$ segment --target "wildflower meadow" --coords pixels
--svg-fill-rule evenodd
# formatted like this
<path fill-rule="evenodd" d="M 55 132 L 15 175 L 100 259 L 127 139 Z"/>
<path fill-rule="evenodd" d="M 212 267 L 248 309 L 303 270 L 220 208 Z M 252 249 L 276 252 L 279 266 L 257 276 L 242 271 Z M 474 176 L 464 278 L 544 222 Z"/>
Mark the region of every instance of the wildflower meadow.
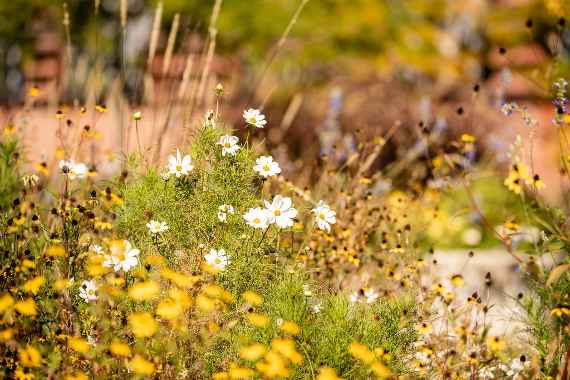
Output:
<path fill-rule="evenodd" d="M 198 1 L 97 0 L 63 1 L 0 1 L 0 364 L 0 379 L 93 379 L 547 379 L 570 380 L 570 103 L 570 3 L 564 0 L 494 1 L 481 0 L 347 1 L 306 0 Z"/>

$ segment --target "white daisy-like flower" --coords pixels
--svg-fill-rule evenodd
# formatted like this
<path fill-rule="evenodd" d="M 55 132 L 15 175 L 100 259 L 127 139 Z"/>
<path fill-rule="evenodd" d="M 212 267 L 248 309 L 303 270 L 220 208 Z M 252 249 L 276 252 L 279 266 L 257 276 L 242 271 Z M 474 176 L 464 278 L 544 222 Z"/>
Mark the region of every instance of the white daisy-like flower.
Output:
<path fill-rule="evenodd" d="M 280 195 L 276 195 L 271 203 L 265 200 L 265 206 L 268 212 L 269 223 L 274 223 L 280 228 L 288 228 L 293 226 L 293 220 L 297 215 L 297 210 L 292 207 L 292 200 L 288 197 L 284 197 Z"/>
<path fill-rule="evenodd" d="M 132 268 L 138 264 L 138 258 L 140 251 L 137 249 L 132 247 L 131 243 L 126 240 L 121 241 L 117 241 L 112 244 L 110 250 L 111 254 L 105 256 L 105 260 L 103 262 L 103 266 L 108 267 L 112 267 L 115 272 L 122 270 L 125 272 L 127 272 Z"/>
<path fill-rule="evenodd" d="M 332 210 L 329 206 L 320 201 L 316 207 L 312 209 L 312 211 L 316 217 L 317 225 L 319 229 L 324 230 L 328 233 L 331 229 L 331 225 L 336 223 L 336 212 Z"/>
<path fill-rule="evenodd" d="M 269 225 L 269 221 L 268 214 L 267 210 L 257 207 L 256 208 L 252 208 L 248 210 L 248 212 L 244 216 L 245 221 L 246 219 L 247 224 L 256 229 L 266 229 Z"/>
<path fill-rule="evenodd" d="M 168 157 L 168 170 L 170 175 L 174 175 L 178 178 L 184 175 L 188 175 L 193 169 L 192 160 L 189 155 L 181 156 L 179 149 L 176 150 L 176 156 L 172 156 L 172 155 Z"/>
<path fill-rule="evenodd" d="M 165 222 L 161 222 L 154 220 L 150 220 L 146 225 L 149 230 L 152 234 L 157 234 L 162 233 L 168 230 L 168 226 Z"/>
<path fill-rule="evenodd" d="M 220 222 L 224 223 L 228 220 L 227 219 L 228 214 L 234 214 L 234 209 L 232 205 L 226 204 L 224 204 L 219 206 L 218 211 L 218 218 Z"/>
<path fill-rule="evenodd" d="M 243 117 L 248 125 L 255 126 L 253 127 L 260 128 L 264 128 L 267 123 L 266 119 L 265 121 L 265 116 L 257 109 L 253 109 L 249 109 L 244 111 L 243 113 Z"/>
<path fill-rule="evenodd" d="M 90 280 L 86 281 L 83 281 L 82 286 L 81 284 L 79 295 L 84 301 L 88 303 L 88 302 L 97 300 L 97 296 L 96 292 L 98 288 L 98 287 L 94 280 Z"/>
<path fill-rule="evenodd" d="M 239 139 L 238 137 L 229 135 L 223 135 L 217 143 L 218 146 L 219 144 L 222 148 L 222 156 L 231 155 L 229 156 L 234 156 L 236 153 L 240 148 L 239 144 L 238 146 Z"/>
<path fill-rule="evenodd" d="M 357 303 L 359 301 L 360 297 L 359 293 L 355 291 L 349 295 L 349 299 L 351 303 Z"/>
<path fill-rule="evenodd" d="M 78 179 L 82 179 L 87 177 L 88 167 L 83 163 L 76 163 L 72 159 L 68 160 L 59 160 L 59 167 L 62 172 L 67 175 L 70 180 Z"/>
<path fill-rule="evenodd" d="M 104 254 L 104 250 L 101 246 L 96 244 L 93 244 L 89 246 L 89 251 L 94 253 L 98 255 L 102 255 Z"/>
<path fill-rule="evenodd" d="M 224 249 L 214 250 L 216 249 L 211 249 L 208 254 L 204 254 L 204 259 L 209 266 L 216 270 L 222 271 L 226 268 L 230 261 Z"/>
<path fill-rule="evenodd" d="M 365 302 L 368 304 L 374 303 L 379 297 L 379 293 L 375 291 L 376 290 L 369 288 L 371 289 L 368 289 L 364 292 Z"/>
<path fill-rule="evenodd" d="M 254 167 L 254 171 L 265 178 L 267 178 L 281 173 L 281 169 L 278 163 L 274 161 L 272 156 L 262 156 L 257 159 Z"/>

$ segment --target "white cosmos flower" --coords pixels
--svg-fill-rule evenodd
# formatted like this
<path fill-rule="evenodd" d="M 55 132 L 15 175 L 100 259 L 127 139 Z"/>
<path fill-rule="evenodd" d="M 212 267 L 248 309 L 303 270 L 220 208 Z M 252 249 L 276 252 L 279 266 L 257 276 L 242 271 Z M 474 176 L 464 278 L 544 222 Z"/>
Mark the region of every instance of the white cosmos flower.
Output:
<path fill-rule="evenodd" d="M 365 302 L 369 304 L 373 303 L 379 298 L 379 294 L 373 289 L 369 288 L 371 289 L 368 289 L 364 292 Z"/>
<path fill-rule="evenodd" d="M 288 197 L 284 197 L 280 195 L 276 195 L 271 203 L 265 200 L 265 206 L 268 212 L 269 223 L 274 223 L 280 228 L 287 228 L 293 226 L 293 220 L 297 215 L 297 210 L 292 207 L 292 200 Z"/>
<path fill-rule="evenodd" d="M 264 128 L 267 123 L 266 119 L 265 121 L 265 116 L 257 109 L 253 109 L 249 109 L 244 111 L 243 113 L 243 117 L 248 125 L 255 126 L 253 127 L 260 128 Z"/>
<path fill-rule="evenodd" d="M 100 245 L 94 244 L 92 244 L 89 248 L 90 251 L 94 253 L 99 255 L 103 255 L 104 254 L 104 250 L 103 249 Z"/>
<path fill-rule="evenodd" d="M 69 160 L 59 160 L 59 167 L 63 173 L 67 174 L 68 178 L 71 180 L 78 179 L 82 179 L 87 176 L 88 168 L 84 163 L 76 163 L 71 159 Z"/>
<path fill-rule="evenodd" d="M 105 260 L 103 262 L 103 266 L 108 267 L 112 267 L 115 272 L 122 270 L 125 272 L 127 272 L 132 268 L 138 264 L 138 258 L 140 251 L 137 249 L 132 247 L 131 243 L 126 240 L 121 241 L 117 241 L 112 244 L 110 250 L 111 254 L 105 256 Z"/>
<path fill-rule="evenodd" d="M 186 154 L 182 159 L 179 149 L 176 150 L 176 156 L 172 156 L 172 155 L 168 157 L 168 169 L 170 175 L 174 175 L 178 178 L 184 175 L 188 175 L 192 171 L 194 167 L 192 164 L 192 160 L 190 156 Z"/>
<path fill-rule="evenodd" d="M 281 173 L 281 169 L 278 163 L 273 160 L 272 156 L 261 156 L 256 160 L 256 164 L 253 169 L 257 173 L 265 178 L 267 178 Z"/>
<path fill-rule="evenodd" d="M 234 214 L 234 209 L 232 205 L 226 204 L 224 204 L 219 206 L 218 211 L 218 218 L 220 222 L 225 223 L 227 220 L 227 215 L 230 214 Z"/>
<path fill-rule="evenodd" d="M 257 207 L 256 208 L 252 208 L 248 210 L 248 212 L 244 216 L 245 221 L 246 219 L 247 224 L 256 229 L 266 229 L 269 225 L 269 221 L 268 214 L 267 210 Z"/>
<path fill-rule="evenodd" d="M 152 234 L 156 234 L 164 232 L 168 230 L 168 226 L 165 222 L 161 222 L 154 220 L 152 220 L 146 224 L 147 227 Z"/>
<path fill-rule="evenodd" d="M 360 297 L 358 292 L 356 290 L 349 295 L 349 299 L 351 303 L 355 303 L 359 301 Z"/>
<path fill-rule="evenodd" d="M 224 249 L 214 250 L 216 249 L 211 249 L 208 254 L 205 254 L 204 257 L 206 263 L 214 269 L 223 271 L 226 268 L 230 261 Z"/>
<path fill-rule="evenodd" d="M 88 302 L 97 300 L 97 297 L 96 292 L 98 287 L 94 280 L 91 280 L 87 281 L 83 281 L 83 282 L 80 288 L 79 296 L 86 302 Z"/>
<path fill-rule="evenodd" d="M 316 217 L 316 220 L 318 228 L 330 233 L 331 225 L 336 223 L 336 212 L 332 210 L 329 206 L 320 201 L 316 207 L 312 209 L 312 211 Z"/>
<path fill-rule="evenodd" d="M 222 156 L 230 155 L 231 156 L 235 155 L 236 153 L 240 148 L 238 144 L 239 140 L 239 138 L 235 136 L 227 135 L 225 135 L 220 137 L 220 140 L 216 143 L 222 147 Z"/>

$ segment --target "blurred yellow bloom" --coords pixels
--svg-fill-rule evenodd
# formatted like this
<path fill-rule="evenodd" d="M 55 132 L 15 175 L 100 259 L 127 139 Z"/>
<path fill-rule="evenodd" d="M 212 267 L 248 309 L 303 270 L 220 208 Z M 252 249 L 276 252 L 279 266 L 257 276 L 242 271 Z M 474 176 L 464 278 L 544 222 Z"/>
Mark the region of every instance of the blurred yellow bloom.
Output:
<path fill-rule="evenodd" d="M 506 346 L 506 342 L 498 337 L 496 336 L 492 336 L 487 339 L 487 343 L 489 347 L 492 351 L 499 351 L 503 350 Z"/>
<path fill-rule="evenodd" d="M 202 290 L 208 297 L 222 300 L 226 302 L 233 302 L 234 299 L 232 294 L 227 291 L 221 287 L 217 285 L 213 284 L 209 284 L 205 286 Z"/>
<path fill-rule="evenodd" d="M 190 288 L 196 284 L 201 278 L 200 276 L 191 276 L 184 274 L 178 273 L 169 269 L 164 269 L 160 272 L 162 277 L 172 282 L 176 285 L 183 288 Z"/>
<path fill-rule="evenodd" d="M 29 292 L 33 294 L 37 294 L 42 285 L 46 282 L 45 281 L 44 277 L 40 276 L 39 276 L 27 281 L 23 286 L 23 289 L 27 292 Z"/>
<path fill-rule="evenodd" d="M 170 298 L 178 304 L 184 309 L 189 309 L 192 304 L 192 300 L 190 296 L 188 295 L 186 291 L 179 289 L 175 288 L 171 288 L 173 289 L 170 289 L 169 294 Z"/>
<path fill-rule="evenodd" d="M 256 313 L 249 313 L 246 315 L 246 319 L 254 326 L 262 328 L 268 325 L 269 321 L 268 317 L 262 314 Z"/>
<path fill-rule="evenodd" d="M 47 256 L 52 257 L 64 257 L 66 256 L 66 252 L 63 246 L 59 245 L 52 245 L 47 248 L 46 252 Z"/>
<path fill-rule="evenodd" d="M 287 368 L 287 364 L 284 358 L 275 351 L 269 351 L 265 356 L 263 361 L 256 364 L 256 368 L 267 378 L 279 378 L 277 377 L 285 378 L 289 376 L 290 372 L 291 371 Z"/>
<path fill-rule="evenodd" d="M 67 342 L 70 348 L 77 352 L 81 353 L 85 353 L 89 351 L 89 345 L 85 339 L 78 337 L 69 337 Z"/>
<path fill-rule="evenodd" d="M 210 298 L 200 293 L 196 299 L 196 305 L 200 311 L 208 313 L 216 309 L 217 301 Z"/>
<path fill-rule="evenodd" d="M 138 312 L 130 315 L 128 319 L 133 333 L 136 337 L 140 338 L 144 338 L 153 336 L 156 332 L 158 327 L 157 323 L 151 314 L 146 312 Z"/>
<path fill-rule="evenodd" d="M 473 135 L 467 134 L 462 134 L 461 139 L 462 142 L 467 143 L 474 143 L 475 141 L 475 137 Z"/>
<path fill-rule="evenodd" d="M 28 316 L 32 316 L 37 314 L 36 306 L 35 302 L 32 298 L 28 298 L 28 299 L 21 301 L 17 302 L 14 307 L 20 314 Z"/>
<path fill-rule="evenodd" d="M 256 372 L 251 369 L 246 367 L 241 367 L 236 364 L 237 363 L 232 363 L 228 372 L 230 379 L 248 379 L 254 377 L 255 373 Z"/>
<path fill-rule="evenodd" d="M 424 322 L 421 323 L 417 325 L 417 327 L 418 332 L 420 332 L 420 334 L 426 335 L 431 333 L 432 332 L 432 328 L 431 327 L 428 323 Z"/>
<path fill-rule="evenodd" d="M 459 274 L 454 274 L 456 275 L 452 275 L 451 280 L 452 284 L 456 287 L 461 287 L 464 285 L 464 281 L 463 276 Z"/>
<path fill-rule="evenodd" d="M 280 329 L 285 332 L 292 335 L 297 335 L 299 334 L 301 330 L 299 326 L 294 322 L 290 321 L 285 321 L 281 324 Z"/>
<path fill-rule="evenodd" d="M 42 357 L 37 349 L 29 345 L 24 348 L 20 348 L 18 352 L 19 352 L 19 356 L 20 362 L 24 367 L 31 367 L 31 368 L 40 366 L 42 361 Z"/>
<path fill-rule="evenodd" d="M 87 380 L 89 379 L 88 376 L 83 373 L 78 372 L 73 375 L 67 375 L 65 378 L 65 380 Z"/>
<path fill-rule="evenodd" d="M 367 364 L 369 364 L 375 361 L 375 356 L 373 352 L 366 346 L 356 342 L 354 342 L 349 345 L 349 353 L 354 357 L 362 361 Z"/>
<path fill-rule="evenodd" d="M 0 342 L 5 342 L 9 340 L 11 340 L 14 335 L 14 330 L 10 328 L 4 330 L 0 330 Z"/>
<path fill-rule="evenodd" d="M 131 298 L 137 301 L 146 301 L 151 299 L 155 297 L 160 291 L 160 287 L 158 283 L 154 281 L 148 281 L 144 282 L 140 282 L 135 284 L 129 289 L 128 294 Z"/>
<path fill-rule="evenodd" d="M 379 362 L 375 362 L 373 363 L 372 363 L 370 368 L 375 375 L 381 378 L 387 378 L 391 376 L 392 374 L 391 372 L 386 366 Z"/>
<path fill-rule="evenodd" d="M 242 296 L 245 301 L 253 305 L 258 306 L 262 304 L 263 302 L 263 297 L 260 295 L 252 291 L 247 291 L 242 294 Z"/>
<path fill-rule="evenodd" d="M 279 353 L 288 359 L 295 364 L 299 364 L 303 362 L 303 356 L 296 351 L 294 341 L 290 339 L 274 338 L 271 344 L 272 349 Z"/>
<path fill-rule="evenodd" d="M 129 368 L 134 372 L 138 374 L 145 375 L 150 375 L 154 373 L 155 369 L 154 364 L 146 359 L 139 355 L 135 355 L 135 356 L 128 364 Z"/>
<path fill-rule="evenodd" d="M 316 376 L 316 380 L 342 380 L 342 378 L 338 377 L 334 369 L 324 366 L 319 369 L 319 373 L 317 377 Z"/>
<path fill-rule="evenodd" d="M 23 372 L 25 371 L 20 368 L 19 368 L 14 372 L 15 378 L 17 380 L 32 380 L 34 379 L 34 375 L 33 373 L 29 373 Z"/>
<path fill-rule="evenodd" d="M 14 300 L 9 294 L 5 294 L 0 297 L 0 312 L 4 312 L 14 304 Z"/>
<path fill-rule="evenodd" d="M 254 344 L 241 348 L 239 352 L 240 357 L 246 360 L 253 361 L 257 360 L 258 359 L 265 354 L 266 350 L 266 348 L 263 344 L 259 343 L 254 343 Z"/>
<path fill-rule="evenodd" d="M 116 356 L 122 356 L 127 357 L 131 355 L 131 351 L 128 345 L 117 340 L 114 340 L 111 344 L 109 348 L 110 352 Z"/>
<path fill-rule="evenodd" d="M 173 320 L 177 318 L 183 311 L 182 305 L 171 299 L 167 299 L 162 301 L 157 305 L 156 314 L 161 317 L 168 320 Z"/>

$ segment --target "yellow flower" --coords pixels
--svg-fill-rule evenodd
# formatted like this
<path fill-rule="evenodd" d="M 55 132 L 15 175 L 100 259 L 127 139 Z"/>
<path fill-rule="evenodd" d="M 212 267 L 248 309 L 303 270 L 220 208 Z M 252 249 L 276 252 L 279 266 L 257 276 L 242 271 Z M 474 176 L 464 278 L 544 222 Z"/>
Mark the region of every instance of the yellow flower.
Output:
<path fill-rule="evenodd" d="M 240 357 L 246 360 L 253 361 L 257 360 L 258 359 L 265 354 L 266 350 L 266 348 L 263 344 L 259 343 L 255 343 L 251 345 L 246 347 L 241 348 L 239 353 Z"/>
<path fill-rule="evenodd" d="M 42 357 L 37 349 L 29 345 L 27 345 L 25 349 L 19 348 L 19 355 L 20 363 L 25 367 L 29 367 L 31 368 L 40 366 L 42 361 Z"/>
<path fill-rule="evenodd" d="M 25 373 L 22 369 L 18 368 L 15 372 L 14 374 L 16 380 L 33 380 L 34 378 L 34 374 L 32 373 Z"/>
<path fill-rule="evenodd" d="M 59 245 L 53 245 L 49 247 L 48 247 L 46 251 L 47 256 L 52 257 L 62 257 L 66 256 L 66 252 L 63 246 Z"/>
<path fill-rule="evenodd" d="M 256 313 L 247 313 L 246 318 L 250 323 L 256 327 L 262 328 L 268 325 L 269 321 L 268 317 L 262 314 Z"/>
<path fill-rule="evenodd" d="M 488 338 L 487 343 L 491 350 L 494 351 L 500 351 L 504 349 L 506 345 L 505 341 L 496 336 L 492 336 Z"/>
<path fill-rule="evenodd" d="M 420 333 L 421 334 L 426 335 L 431 333 L 432 332 L 432 328 L 431 327 L 428 323 L 424 322 L 418 324 L 417 329 Z"/>
<path fill-rule="evenodd" d="M 349 345 L 349 353 L 354 357 L 362 361 L 367 364 L 369 364 L 375 361 L 375 356 L 373 352 L 366 346 L 356 342 L 354 342 Z"/>
<path fill-rule="evenodd" d="M 371 364 L 371 369 L 375 375 L 381 378 L 387 378 L 391 376 L 392 374 L 391 372 L 386 366 L 379 362 L 375 362 Z"/>
<path fill-rule="evenodd" d="M 290 321 L 285 321 L 281 324 L 280 329 L 285 332 L 292 335 L 297 335 L 299 334 L 301 330 L 299 326 L 294 322 Z"/>
<path fill-rule="evenodd" d="M 265 356 L 263 361 L 256 364 L 256 368 L 267 378 L 276 378 L 280 377 L 285 378 L 289 376 L 290 372 L 291 371 L 287 368 L 287 364 L 284 358 L 275 351 L 269 351 Z"/>
<path fill-rule="evenodd" d="M 129 323 L 131 327 L 133 333 L 136 337 L 140 338 L 144 338 L 153 336 L 156 332 L 158 327 L 156 321 L 150 313 L 144 312 L 140 312 L 129 315 Z"/>
<path fill-rule="evenodd" d="M 0 312 L 4 312 L 14 304 L 14 300 L 9 294 L 5 294 L 0 297 Z"/>
<path fill-rule="evenodd" d="M 154 281 L 148 281 L 144 282 L 140 282 L 133 285 L 129 290 L 128 295 L 133 299 L 137 301 L 144 301 L 149 300 L 155 297 L 160 291 L 160 287 L 158 283 Z"/>
<path fill-rule="evenodd" d="M 89 345 L 86 340 L 83 339 L 79 337 L 69 337 L 67 342 L 70 348 L 77 352 L 82 353 L 87 353 L 89 350 Z"/>
<path fill-rule="evenodd" d="M 316 379 L 317 380 L 342 380 L 342 378 L 338 377 L 334 369 L 324 366 L 319 369 L 319 373 Z"/>
<path fill-rule="evenodd" d="M 263 297 L 256 293 L 251 291 L 247 291 L 242 294 L 242 296 L 245 301 L 253 305 L 260 306 L 263 302 Z"/>
<path fill-rule="evenodd" d="M 14 330 L 10 328 L 4 330 L 0 330 L 0 342 L 4 342 L 8 341 L 12 339 L 14 335 Z"/>
<path fill-rule="evenodd" d="M 183 311 L 182 305 L 171 299 L 167 299 L 162 301 L 157 305 L 156 314 L 161 317 L 168 320 L 175 320 Z"/>
<path fill-rule="evenodd" d="M 551 315 L 559 317 L 566 316 L 570 316 L 570 308 L 563 306 L 557 306 L 557 307 L 551 310 Z M 1 303 L 1 299 L 0 301 Z M 1 306 L 0 308 L 1 310 Z"/>
<path fill-rule="evenodd" d="M 146 359 L 139 355 L 135 355 L 135 356 L 128 364 L 129 368 L 134 372 L 138 374 L 145 375 L 150 375 L 154 373 L 155 369 L 154 364 Z"/>
<path fill-rule="evenodd" d="M 462 142 L 467 143 L 474 143 L 475 141 L 475 137 L 473 135 L 467 134 L 462 134 L 461 139 Z"/>
<path fill-rule="evenodd" d="M 110 351 L 113 355 L 118 356 L 122 356 L 127 357 L 131 355 L 131 351 L 128 345 L 117 340 L 114 340 L 111 344 L 109 348 Z"/>
<path fill-rule="evenodd" d="M 67 375 L 65 378 L 65 380 L 87 380 L 89 379 L 88 376 L 83 373 L 78 372 L 72 375 Z"/>
<path fill-rule="evenodd" d="M 531 185 L 535 187 L 538 190 L 540 190 L 546 187 L 546 184 L 543 182 L 538 174 L 535 174 L 532 179 L 531 181 Z"/>
<path fill-rule="evenodd" d="M 199 294 L 196 299 L 196 305 L 197 307 L 200 311 L 208 313 L 214 311 L 216 307 L 217 303 L 217 301 L 210 298 L 202 294 Z"/>
<path fill-rule="evenodd" d="M 179 287 L 186 288 L 190 288 L 196 284 L 201 278 L 200 276 L 189 276 L 185 274 L 181 274 L 173 271 L 169 269 L 163 269 L 160 273 L 165 279 L 169 280 Z"/>
<path fill-rule="evenodd" d="M 45 281 L 44 277 L 40 276 L 39 276 L 27 281 L 23 286 L 24 290 L 33 294 L 37 294 L 39 290 L 45 282 Z"/>
<path fill-rule="evenodd" d="M 251 378 L 255 375 L 255 371 L 249 368 L 245 367 L 241 367 L 236 364 L 237 363 L 232 363 L 228 372 L 230 379 L 246 379 Z"/>
<path fill-rule="evenodd" d="M 33 316 L 37 314 L 36 306 L 35 302 L 32 298 L 28 298 L 28 299 L 21 301 L 17 302 L 14 307 L 20 314 L 28 316 Z"/>
<path fill-rule="evenodd" d="M 464 285 L 464 281 L 463 276 L 459 274 L 456 274 L 451 276 L 451 283 L 456 287 L 461 287 Z"/>
<path fill-rule="evenodd" d="M 295 364 L 299 364 L 303 362 L 303 356 L 296 351 L 294 341 L 290 339 L 274 338 L 271 344 L 272 349 L 279 353 L 288 359 Z"/>

